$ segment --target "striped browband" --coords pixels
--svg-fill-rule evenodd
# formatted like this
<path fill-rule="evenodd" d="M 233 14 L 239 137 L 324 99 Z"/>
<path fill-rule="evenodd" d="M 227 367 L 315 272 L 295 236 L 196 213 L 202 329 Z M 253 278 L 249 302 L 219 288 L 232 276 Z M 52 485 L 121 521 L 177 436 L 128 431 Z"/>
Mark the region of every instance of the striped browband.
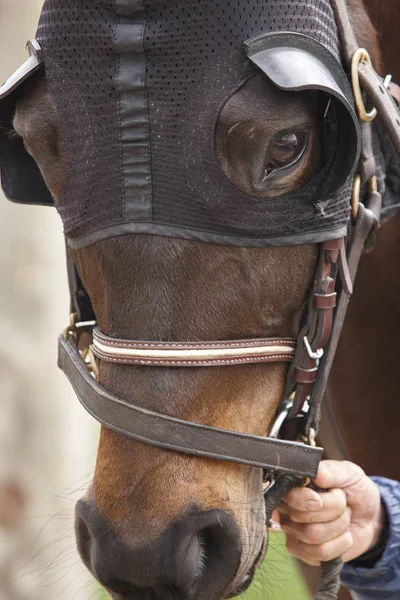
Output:
<path fill-rule="evenodd" d="M 170 342 L 130 341 L 111 338 L 104 334 L 96 327 L 93 332 L 92 350 L 96 357 L 105 361 L 126 364 L 133 364 L 172 367 L 177 366 L 187 367 L 231 365 L 253 363 L 291 361 L 294 355 L 296 344 L 295 339 L 285 338 L 270 338 L 245 340 L 198 342 Z"/>

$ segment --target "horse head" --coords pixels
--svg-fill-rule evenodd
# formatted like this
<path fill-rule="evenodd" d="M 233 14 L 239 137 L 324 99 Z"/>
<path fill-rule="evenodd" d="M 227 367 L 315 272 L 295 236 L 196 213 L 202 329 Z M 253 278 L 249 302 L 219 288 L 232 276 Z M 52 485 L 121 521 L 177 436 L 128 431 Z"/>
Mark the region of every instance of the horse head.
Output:
<path fill-rule="evenodd" d="M 182 454 L 132 439 L 102 426 L 93 483 L 76 508 L 76 532 L 79 550 L 85 564 L 115 599 L 170 597 L 177 598 L 216 599 L 237 593 L 248 585 L 266 549 L 265 511 L 261 470 L 249 466 Z M 101 332 L 112 338 L 159 341 L 237 340 L 255 338 L 297 338 L 317 267 L 318 246 L 313 240 L 287 245 L 215 243 L 213 238 L 203 241 L 157 232 L 125 230 L 122 235 L 109 235 L 71 246 L 73 259 L 89 297 Z M 292 198 L 326 168 L 327 115 L 332 108 L 328 95 L 320 89 L 285 89 L 255 69 L 220 101 L 213 126 L 211 145 L 221 177 L 231 190 L 247 198 L 243 216 L 281 197 Z M 99 380 L 102 386 L 130 404 L 203 425 L 260 436 L 268 436 L 284 390 L 288 367 L 283 362 L 226 366 L 183 368 L 150 367 L 100 361 Z M 31 76 L 18 100 L 13 125 L 29 154 L 33 157 L 62 216 L 70 209 L 62 201 L 73 185 L 76 198 L 91 167 L 92 154 L 86 154 L 87 165 L 80 165 L 82 178 L 74 183 L 69 177 L 84 154 L 75 155 L 69 124 L 54 98 L 55 80 L 49 82 L 46 71 Z M 194 194 L 200 178 L 210 177 L 204 166 L 196 163 L 188 150 Z M 107 113 L 90 130 L 95 151 L 100 143 L 102 127 L 107 128 Z M 70 81 L 68 100 L 71 115 L 79 110 L 80 94 Z M 96 195 L 110 185 L 97 170 Z M 201 91 L 199 112 L 214 89 Z M 181 190 L 171 185 L 168 200 L 172 202 Z M 110 145 L 109 161 L 122 159 Z M 169 155 L 164 155 L 172 181 L 174 175 Z M 148 97 L 156 122 L 158 109 Z M 192 147 L 203 142 L 194 136 L 190 141 Z M 84 222 L 84 205 L 77 210 Z M 121 11 L 121 23 L 129 15 Z M 93 114 L 79 116 L 90 121 Z M 285 213 L 290 221 L 292 206 Z M 210 131 L 207 124 L 199 132 Z"/>
<path fill-rule="evenodd" d="M 140 589 L 172 589 L 178 595 L 192 596 L 194 589 L 222 591 L 238 586 L 250 571 L 264 544 L 265 521 L 261 473 L 254 468 L 186 456 L 142 444 L 102 427 L 93 485 L 77 508 L 77 538 L 83 560 L 105 586 L 124 597 Z M 154 340 L 207 340 L 297 336 L 318 253 L 314 244 L 276 248 L 238 248 L 158 236 L 128 234 L 98 242 L 73 252 L 81 277 L 90 296 L 101 331 L 118 338 Z M 215 141 L 222 168 L 241 189 L 255 188 L 260 177 L 255 168 L 267 171 L 266 161 L 278 161 L 272 186 L 256 192 L 260 197 L 297 190 L 318 169 L 319 127 L 318 97 L 309 93 L 282 92 L 260 76 L 253 78 L 227 101 L 220 114 Z M 287 366 L 282 364 L 251 365 L 190 369 L 146 368 L 103 363 L 100 370 L 100 383 L 126 400 L 154 410 L 199 423 L 266 436 L 282 396 Z M 13 124 L 40 167 L 51 193 L 56 199 L 62 188 L 69 158 L 63 149 L 62 126 L 43 77 L 38 75 L 19 103 Z M 245 145 L 247 153 L 237 151 Z"/>

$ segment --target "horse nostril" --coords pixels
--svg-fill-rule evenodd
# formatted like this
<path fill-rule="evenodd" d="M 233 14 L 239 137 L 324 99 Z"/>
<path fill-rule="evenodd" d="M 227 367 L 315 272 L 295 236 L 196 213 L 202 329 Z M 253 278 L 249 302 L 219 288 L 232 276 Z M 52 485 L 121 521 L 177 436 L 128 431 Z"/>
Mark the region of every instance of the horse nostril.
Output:
<path fill-rule="evenodd" d="M 88 528 L 84 520 L 77 516 L 75 523 L 76 541 L 77 539 L 78 550 L 85 565 L 89 567 L 90 563 L 91 545 L 91 536 Z"/>
<path fill-rule="evenodd" d="M 215 552 L 216 544 L 215 546 L 216 536 L 216 532 L 214 531 L 214 527 L 208 527 L 200 531 L 198 535 L 200 551 L 199 562 L 199 571 L 204 572 L 207 567 L 207 563 L 211 561 Z"/>
<path fill-rule="evenodd" d="M 240 563 L 241 550 L 240 531 L 231 516 L 222 510 L 214 509 L 207 511 L 190 510 L 169 526 L 160 536 L 150 539 L 143 538 L 139 544 L 131 545 L 121 540 L 110 525 L 97 509 L 93 500 L 81 501 L 76 506 L 76 530 L 78 549 L 85 564 L 106 589 L 126 600 L 189 600 L 195 598 L 201 600 L 220 596 L 233 580 Z"/>
<path fill-rule="evenodd" d="M 196 577 L 196 581 L 200 587 L 208 586 L 211 581 L 217 577 L 217 574 L 226 580 L 232 579 L 239 564 L 241 552 L 240 535 L 234 523 L 229 516 L 225 513 L 216 510 L 203 513 L 203 518 L 210 521 L 197 533 L 199 548 L 199 552 L 198 569 Z"/>

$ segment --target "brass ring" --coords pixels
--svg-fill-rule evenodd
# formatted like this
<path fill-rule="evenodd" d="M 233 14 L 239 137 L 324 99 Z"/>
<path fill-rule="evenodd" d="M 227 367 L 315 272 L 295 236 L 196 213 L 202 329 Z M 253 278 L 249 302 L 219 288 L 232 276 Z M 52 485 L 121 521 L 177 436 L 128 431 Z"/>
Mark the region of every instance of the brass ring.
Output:
<path fill-rule="evenodd" d="M 378 188 L 377 179 L 375 175 L 369 179 L 368 185 L 369 183 L 369 188 L 371 192 L 377 192 L 378 190 Z"/>
<path fill-rule="evenodd" d="M 361 180 L 361 174 L 356 174 L 353 185 L 352 198 L 351 203 L 352 217 L 354 221 L 356 220 L 358 215 L 359 209 L 360 200 Z"/>
<path fill-rule="evenodd" d="M 351 68 L 353 92 L 358 113 L 361 120 L 368 123 L 373 121 L 377 114 L 376 108 L 371 109 L 369 112 L 366 110 L 362 95 L 360 84 L 358 68 L 360 62 L 364 62 L 372 66 L 372 63 L 368 52 L 364 48 L 360 48 L 353 54 Z"/>

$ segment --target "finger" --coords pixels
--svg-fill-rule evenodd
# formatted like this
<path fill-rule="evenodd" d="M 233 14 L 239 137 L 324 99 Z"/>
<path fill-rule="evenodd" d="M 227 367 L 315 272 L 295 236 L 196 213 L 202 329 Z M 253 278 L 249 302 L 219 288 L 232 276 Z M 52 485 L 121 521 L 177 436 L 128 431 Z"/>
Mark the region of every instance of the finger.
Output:
<path fill-rule="evenodd" d="M 353 485 L 361 479 L 365 474 L 363 470 L 357 465 L 348 461 L 323 460 L 320 464 L 317 477 L 314 481 L 317 486 L 323 489 L 340 488 L 346 488 Z"/>
<path fill-rule="evenodd" d="M 351 520 L 351 511 L 348 507 L 343 514 L 336 520 L 324 523 L 323 522 L 303 524 L 294 522 L 286 516 L 282 518 L 281 523 L 282 528 L 285 532 L 289 532 L 290 536 L 302 542 L 313 545 L 322 544 L 336 538 L 349 531 Z"/>
<path fill-rule="evenodd" d="M 311 556 L 308 555 L 303 553 L 300 549 L 295 546 L 292 546 L 288 544 L 287 543 L 286 548 L 289 554 L 293 557 L 302 561 L 311 566 L 316 567 L 320 566 L 320 561 L 315 560 L 309 557 Z"/>
<path fill-rule="evenodd" d="M 347 505 L 346 496 L 343 490 L 335 489 L 319 494 L 322 502 L 322 507 L 320 510 L 312 511 L 305 511 L 299 510 L 290 506 L 284 502 L 281 503 L 279 510 L 282 514 L 290 517 L 294 522 L 303 523 L 324 523 L 338 519 L 345 511 Z"/>
<path fill-rule="evenodd" d="M 309 560 L 318 562 L 319 561 L 325 562 L 344 555 L 353 545 L 353 538 L 349 531 L 334 539 L 322 544 L 308 544 L 300 541 L 289 533 L 287 536 L 287 547 L 291 547 L 291 553 L 294 549 Z"/>
<path fill-rule="evenodd" d="M 303 488 L 299 487 L 291 490 L 283 497 L 283 501 L 290 507 L 300 511 L 313 511 L 317 510 L 322 509 L 323 505 L 322 499 L 319 494 L 315 491 L 309 488 Z"/>

